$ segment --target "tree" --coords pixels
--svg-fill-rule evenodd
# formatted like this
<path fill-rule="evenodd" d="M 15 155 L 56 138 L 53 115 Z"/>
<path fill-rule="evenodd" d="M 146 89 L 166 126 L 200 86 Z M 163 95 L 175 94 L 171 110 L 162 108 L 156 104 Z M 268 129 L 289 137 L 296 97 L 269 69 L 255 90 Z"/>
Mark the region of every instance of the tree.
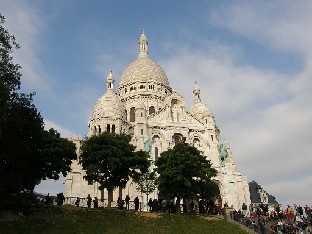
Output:
<path fill-rule="evenodd" d="M 161 153 L 161 155 L 156 162 L 156 170 L 159 175 L 158 179 L 159 189 L 162 194 L 171 198 L 177 197 L 176 207 L 179 212 L 180 210 L 180 202 L 181 198 L 186 199 L 201 193 L 202 184 L 211 184 L 211 177 L 216 176 L 217 172 L 214 168 L 211 168 L 211 163 L 206 157 L 201 155 L 200 151 L 184 142 L 180 142 L 175 146 L 173 148 Z"/>
<path fill-rule="evenodd" d="M 33 103 L 33 99 L 34 93 L 28 94 L 20 93 L 21 77 L 20 66 L 14 63 L 12 55 L 13 49 L 19 48 L 14 36 L 9 33 L 2 25 L 5 21 L 4 17 L 0 13 L 0 202 L 0 208 L 13 208 L 24 194 L 24 198 L 31 196 L 34 188 L 43 179 L 51 178 L 56 180 L 58 177 L 57 173 L 68 171 L 76 149 L 66 140 L 60 138 L 59 134 L 55 131 L 45 132 L 43 118 Z"/>
<path fill-rule="evenodd" d="M 199 183 L 200 193 L 199 192 L 200 197 L 206 200 L 210 199 L 210 200 L 218 198 L 220 194 L 220 191 L 218 186 L 215 182 L 211 181 L 210 180 L 207 184 L 207 182 L 203 183 L 204 182 Z"/>
<path fill-rule="evenodd" d="M 5 123 L 2 127 L 2 135 L 0 143 L 0 179 L 0 194 L 10 196 L 23 191 L 32 191 L 37 184 L 41 182 L 41 178 L 42 159 L 41 161 L 42 138 L 44 130 L 43 127 L 43 120 L 40 114 L 31 102 L 32 101 L 31 97 L 21 94 L 22 95 L 17 95 L 8 102 L 5 107 L 4 122 Z"/>
<path fill-rule="evenodd" d="M 149 169 L 148 171 L 144 173 L 136 180 L 135 181 L 137 184 L 137 190 L 143 193 L 147 196 L 147 203 L 149 199 L 149 194 L 150 194 L 155 191 L 157 187 L 157 183 L 156 181 L 157 177 L 156 176 L 156 172 Z"/>
<path fill-rule="evenodd" d="M 13 63 L 13 58 L 11 55 L 13 52 L 13 48 L 18 49 L 19 47 L 18 43 L 16 42 L 15 37 L 8 32 L 2 25 L 5 21 L 5 17 L 0 14 L 0 140 L 3 135 L 3 131 L 2 129 L 5 124 L 5 116 L 7 103 L 10 99 L 20 87 L 20 83 L 21 73 L 19 72 L 20 66 Z"/>
<path fill-rule="evenodd" d="M 40 114 L 32 103 L 32 98 L 34 94 L 28 94 L 19 93 L 21 76 L 19 64 L 14 64 L 12 54 L 14 49 L 20 48 L 14 37 L 2 26 L 5 21 L 4 17 L 0 14 L 0 198 L 2 206 L 10 206 L 9 200 L 14 200 L 13 197 L 22 192 L 33 190 L 34 186 L 40 182 L 40 170 L 36 170 L 41 166 L 40 154 L 42 133 L 43 133 L 43 120 Z"/>
<path fill-rule="evenodd" d="M 41 152 L 41 159 L 43 160 L 42 175 L 42 179 L 52 179 L 56 180 L 59 179 L 59 174 L 62 173 L 65 177 L 68 171 L 70 171 L 71 162 L 77 158 L 76 151 L 75 153 L 76 148 L 75 144 L 67 139 L 61 137 L 59 133 L 52 128 L 47 131 L 44 131 L 43 138 L 43 148 Z"/>
<path fill-rule="evenodd" d="M 86 172 L 86 176 L 84 178 L 90 183 L 97 182 L 100 184 L 99 189 L 101 190 L 105 188 L 108 190 L 108 207 L 110 207 L 113 189 L 117 187 L 125 187 L 130 178 L 138 179 L 141 173 L 146 172 L 149 166 L 148 156 L 145 152 L 141 151 L 134 152 L 135 146 L 129 143 L 131 139 L 130 135 L 122 134 L 121 135 L 112 133 L 105 132 L 97 136 L 92 136 L 84 141 L 81 148 L 80 162 Z"/>

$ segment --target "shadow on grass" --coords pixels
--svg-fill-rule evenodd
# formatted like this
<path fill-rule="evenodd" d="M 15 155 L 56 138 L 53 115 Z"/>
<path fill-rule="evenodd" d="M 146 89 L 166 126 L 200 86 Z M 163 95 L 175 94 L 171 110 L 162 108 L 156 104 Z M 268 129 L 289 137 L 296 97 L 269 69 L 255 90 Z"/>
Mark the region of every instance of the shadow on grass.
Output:
<path fill-rule="evenodd" d="M 94 209 L 78 208 L 70 206 L 64 207 L 45 207 L 41 208 L 29 216 L 13 221 L 4 221 L 0 222 L 0 233 L 198 233 L 231 234 L 246 233 L 237 226 L 220 219 L 208 220 L 198 216 L 193 215 L 173 214 L 164 214 L 158 215 L 147 213 L 146 214 L 135 212 L 101 209 Z"/>

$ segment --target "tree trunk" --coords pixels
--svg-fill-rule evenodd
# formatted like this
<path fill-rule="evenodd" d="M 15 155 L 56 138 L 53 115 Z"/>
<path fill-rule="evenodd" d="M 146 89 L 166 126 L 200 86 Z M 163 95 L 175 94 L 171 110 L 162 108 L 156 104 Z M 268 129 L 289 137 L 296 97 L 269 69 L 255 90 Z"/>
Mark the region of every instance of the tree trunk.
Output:
<path fill-rule="evenodd" d="M 107 189 L 108 191 L 108 203 L 107 208 L 110 209 L 111 207 L 111 203 L 113 199 L 113 189 Z"/>
<path fill-rule="evenodd" d="M 181 199 L 180 196 L 177 196 L 176 205 L 176 210 L 179 215 L 181 213 L 180 202 Z"/>
<path fill-rule="evenodd" d="M 122 196 L 122 187 L 120 185 L 119 190 L 119 196 L 121 200 L 123 199 Z"/>

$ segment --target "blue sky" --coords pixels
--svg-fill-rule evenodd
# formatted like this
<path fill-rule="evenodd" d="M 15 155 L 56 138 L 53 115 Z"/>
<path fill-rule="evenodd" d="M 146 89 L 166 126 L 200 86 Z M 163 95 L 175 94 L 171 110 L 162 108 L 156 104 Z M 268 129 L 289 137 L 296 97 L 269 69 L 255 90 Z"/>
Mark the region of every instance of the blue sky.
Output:
<path fill-rule="evenodd" d="M 193 100 L 192 88 L 195 80 L 200 84 L 202 101 L 206 103 L 215 116 L 217 124 L 221 131 L 221 138 L 230 142 L 238 170 L 251 181 L 255 180 L 284 205 L 291 204 L 312 205 L 311 147 L 312 131 L 311 79 L 312 63 L 312 1 L 274 1 L 189 1 L 185 0 L 163 1 L 158 0 L 140 1 L 73 1 L 49 0 L 45 1 L 25 0 L 0 0 L 1 12 L 6 18 L 5 26 L 15 35 L 21 47 L 14 55 L 15 61 L 23 67 L 22 90 L 26 92 L 36 91 L 34 102 L 44 118 L 47 128 L 53 126 L 65 137 L 72 135 L 86 136 L 87 130 L 87 123 L 96 100 L 105 92 L 105 79 L 112 68 L 117 86 L 124 69 L 138 56 L 138 40 L 143 27 L 149 41 L 150 57 L 162 66 L 168 77 L 171 86 L 184 96 L 188 108 Z M 54 194 L 63 191 L 62 180 L 57 182 L 46 182 L 36 187 L 37 191 Z"/>

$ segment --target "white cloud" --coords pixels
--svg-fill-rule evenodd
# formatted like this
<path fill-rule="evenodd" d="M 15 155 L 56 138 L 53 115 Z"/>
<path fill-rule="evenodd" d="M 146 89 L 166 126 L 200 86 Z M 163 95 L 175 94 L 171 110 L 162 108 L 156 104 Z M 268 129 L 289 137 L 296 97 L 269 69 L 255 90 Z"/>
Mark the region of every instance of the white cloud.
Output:
<path fill-rule="evenodd" d="M 253 1 L 242 1 L 229 4 L 214 8 L 209 14 L 209 20 L 220 26 L 228 29 L 243 36 L 245 36 L 262 44 L 271 45 L 271 46 L 285 50 L 298 50 L 302 53 L 311 55 L 312 49 L 311 41 L 312 37 L 311 27 L 312 17 L 311 13 L 312 7 L 312 1 L 296 1 L 286 0 L 284 1 L 261 1 L 257 2 Z"/>
<path fill-rule="evenodd" d="M 39 91 L 50 92 L 49 84 L 49 79 L 45 73 L 43 72 L 42 63 L 37 54 L 44 48 L 41 48 L 42 44 L 40 41 L 40 35 L 46 26 L 45 17 L 41 16 L 39 11 L 36 9 L 36 5 L 30 5 L 25 1 L 17 1 L 2 0 L 1 3 L 3 9 L 2 13 L 6 19 L 5 26 L 11 34 L 15 35 L 17 41 L 20 45 L 21 49 L 14 52 L 14 61 L 22 66 L 21 73 L 23 74 L 22 79 L 22 89 L 28 91 L 26 92 Z"/>
<path fill-rule="evenodd" d="M 187 49 L 182 49 L 180 53 L 163 62 L 172 87 L 176 88 L 188 101 L 193 99 L 192 89 L 195 79 L 200 84 L 202 101 L 207 104 L 210 109 L 215 115 L 217 123 L 221 130 L 221 137 L 230 141 L 237 162 L 238 168 L 242 173 L 247 176 L 249 181 L 254 180 L 261 184 L 268 192 L 275 196 L 279 202 L 288 203 L 292 199 L 298 202 L 303 201 L 307 202 L 307 193 L 311 196 L 311 192 L 306 192 L 304 196 L 295 196 L 287 200 L 282 193 L 289 194 L 285 186 L 282 191 L 274 189 L 274 184 L 287 184 L 287 181 L 292 181 L 294 187 L 305 188 L 306 179 L 294 180 L 298 178 L 305 178 L 309 175 L 310 167 L 312 160 L 309 147 L 312 136 L 312 112 L 310 102 L 311 94 L 309 90 L 311 86 L 310 69 L 305 70 L 293 76 L 281 74 L 276 71 L 249 66 L 239 66 L 235 64 L 236 55 L 232 53 L 225 53 L 220 57 L 206 51 L 195 52 Z M 210 46 L 216 46 L 213 42 Z"/>
<path fill-rule="evenodd" d="M 45 119 L 44 121 L 45 125 L 45 129 L 47 130 L 51 128 L 55 129 L 56 130 L 61 134 L 61 137 L 66 138 L 71 137 L 69 136 L 74 136 L 75 134 L 71 131 L 53 122 L 49 120 Z"/>

